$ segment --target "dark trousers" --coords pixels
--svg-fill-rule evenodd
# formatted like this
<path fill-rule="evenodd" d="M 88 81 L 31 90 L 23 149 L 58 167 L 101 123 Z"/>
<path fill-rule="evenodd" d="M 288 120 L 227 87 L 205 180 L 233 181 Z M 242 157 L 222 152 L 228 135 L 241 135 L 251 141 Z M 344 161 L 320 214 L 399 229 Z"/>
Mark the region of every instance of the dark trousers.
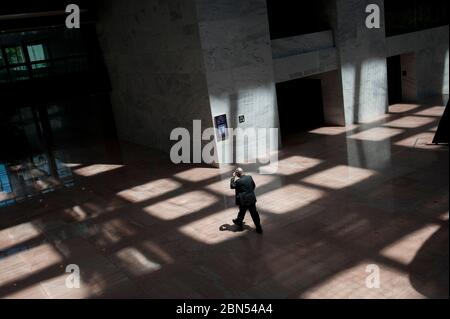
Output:
<path fill-rule="evenodd" d="M 260 227 L 261 226 L 259 214 L 256 208 L 256 204 L 253 204 L 249 205 L 240 205 L 239 207 L 239 211 L 237 219 L 238 224 L 242 224 L 246 213 L 248 209 L 249 210 L 254 223 L 256 227 Z"/>

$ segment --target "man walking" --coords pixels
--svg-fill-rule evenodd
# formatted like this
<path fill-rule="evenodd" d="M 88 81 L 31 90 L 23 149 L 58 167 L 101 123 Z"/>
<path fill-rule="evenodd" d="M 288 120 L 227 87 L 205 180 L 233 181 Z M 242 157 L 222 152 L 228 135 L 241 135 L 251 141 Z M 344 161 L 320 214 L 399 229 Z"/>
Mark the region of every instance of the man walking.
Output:
<path fill-rule="evenodd" d="M 254 223 L 256 227 L 256 233 L 262 234 L 263 232 L 260 221 L 260 218 L 256 208 L 256 196 L 254 191 L 256 186 L 251 176 L 245 174 L 242 168 L 237 168 L 234 172 L 230 184 L 231 189 L 235 189 L 235 193 L 236 203 L 239 207 L 239 212 L 237 218 L 233 220 L 233 223 L 239 227 L 239 230 L 243 230 L 243 223 L 245 215 L 247 210 L 249 210 Z"/>

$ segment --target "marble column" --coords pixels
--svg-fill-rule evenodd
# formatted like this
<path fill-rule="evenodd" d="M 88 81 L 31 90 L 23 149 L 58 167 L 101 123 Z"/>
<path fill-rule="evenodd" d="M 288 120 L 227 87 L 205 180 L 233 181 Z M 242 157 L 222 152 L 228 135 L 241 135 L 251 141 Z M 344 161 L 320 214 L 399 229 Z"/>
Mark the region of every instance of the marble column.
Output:
<path fill-rule="evenodd" d="M 336 0 L 337 26 L 336 30 L 337 45 L 341 68 L 345 115 L 345 120 L 347 125 L 354 123 L 370 121 L 382 116 L 387 110 L 387 77 L 385 33 L 384 20 L 384 0 Z M 377 4 L 381 12 L 381 27 L 377 29 L 367 29 L 365 22 L 367 16 L 366 7 L 370 4 Z"/>
<path fill-rule="evenodd" d="M 198 22 L 194 0 L 126 0 L 101 0 L 99 4 L 99 21 L 97 26 L 99 38 L 112 83 L 112 101 L 119 137 L 124 140 L 169 152 L 173 143 L 170 139 L 170 134 L 174 128 L 182 127 L 192 131 L 193 120 L 201 120 L 203 127 L 212 127 L 212 120 L 202 52 L 198 29 Z"/>
<path fill-rule="evenodd" d="M 262 0 L 196 0 L 200 35 L 212 116 L 226 114 L 229 127 L 234 128 L 278 128 L 278 115 L 269 28 L 266 1 Z M 235 145 L 229 140 L 225 141 L 217 141 L 219 152 L 219 161 L 233 161 L 233 149 Z M 247 148 L 258 142 L 259 136 L 255 138 L 249 138 L 242 147 Z M 243 115 L 245 122 L 238 121 Z"/>

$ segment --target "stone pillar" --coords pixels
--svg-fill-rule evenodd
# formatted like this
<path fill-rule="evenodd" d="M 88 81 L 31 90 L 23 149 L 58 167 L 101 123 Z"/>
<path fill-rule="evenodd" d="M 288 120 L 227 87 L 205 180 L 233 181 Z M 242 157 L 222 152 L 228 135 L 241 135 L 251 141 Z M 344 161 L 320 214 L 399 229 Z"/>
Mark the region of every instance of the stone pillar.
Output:
<path fill-rule="evenodd" d="M 126 0 L 101 0 L 99 4 L 99 21 L 97 26 L 99 38 L 112 83 L 111 97 L 119 138 L 168 152 L 174 143 L 170 138 L 170 134 L 174 128 L 182 127 L 192 131 L 193 120 L 201 120 L 203 128 L 212 126 L 212 121 L 198 25 L 195 0 Z"/>
<path fill-rule="evenodd" d="M 337 24 L 336 33 L 338 52 L 340 61 L 345 113 L 345 120 L 347 125 L 374 120 L 384 114 L 388 109 L 387 88 L 387 77 L 385 33 L 384 20 L 384 0 L 336 0 Z M 367 29 L 365 22 L 367 16 L 366 7 L 370 4 L 377 4 L 381 11 L 381 27 L 377 29 Z"/>
<path fill-rule="evenodd" d="M 197 5 L 197 14 L 199 22 L 199 29 L 212 115 L 214 117 L 226 113 L 229 127 L 234 128 L 278 128 L 278 114 L 272 58 L 272 54 L 266 2 L 265 0 L 195 0 Z M 231 162 L 233 158 L 233 143 L 226 141 L 217 141 L 219 152 L 219 160 Z M 258 138 L 249 138 L 245 145 L 239 145 L 246 148 L 257 143 Z M 240 116 L 245 116 L 245 122 L 238 121 Z"/>
<path fill-rule="evenodd" d="M 419 100 L 432 96 L 440 96 L 443 94 L 448 94 L 448 70 L 449 66 L 448 61 L 449 48 L 448 43 L 448 32 L 445 40 L 441 41 L 433 46 L 426 47 L 418 52 L 416 56 L 417 78 L 417 95 Z"/>

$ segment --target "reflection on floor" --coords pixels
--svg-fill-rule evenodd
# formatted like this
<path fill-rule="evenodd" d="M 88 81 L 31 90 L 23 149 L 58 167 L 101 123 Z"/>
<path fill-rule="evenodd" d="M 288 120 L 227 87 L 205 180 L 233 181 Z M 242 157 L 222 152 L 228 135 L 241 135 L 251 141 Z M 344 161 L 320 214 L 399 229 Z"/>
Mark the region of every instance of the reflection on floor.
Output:
<path fill-rule="evenodd" d="M 448 146 L 430 145 L 444 107 L 432 104 L 422 105 L 394 105 L 385 117 L 375 122 L 346 128 L 325 127 L 300 135 L 281 152 L 278 175 L 254 175 L 258 187 L 259 207 L 265 229 L 264 236 L 256 234 L 248 217 L 245 232 L 236 232 L 229 224 L 236 212 L 232 191 L 227 189 L 231 167 L 220 169 L 171 165 L 165 156 L 137 146 L 121 145 L 121 159 L 71 163 L 71 172 L 63 170 L 67 177 L 73 176 L 74 186 L 35 196 L 31 200 L 0 208 L 0 298 L 100 298 L 128 297 L 175 298 L 253 297 L 298 298 L 399 298 L 448 297 Z M 7 175 L 13 188 L 26 189 L 26 181 L 40 180 L 40 176 L 50 176 L 44 159 L 15 168 L 0 167 L 2 186 Z M 66 287 L 66 266 L 77 264 L 81 272 L 80 289 Z M 379 269 L 379 289 L 374 276 Z M 42 183 L 53 184 L 48 177 Z M 56 161 L 57 168 L 62 169 L 62 163 Z"/>
<path fill-rule="evenodd" d="M 4 207 L 15 204 L 36 195 L 53 191 L 58 188 L 63 186 L 68 187 L 73 186 L 73 177 L 70 168 L 60 161 L 45 154 L 41 154 L 30 159 L 24 160 L 19 164 L 11 165 L 0 164 L 0 195 L 0 207 Z"/>
<path fill-rule="evenodd" d="M 114 127 L 109 120 L 111 115 L 110 106 L 105 96 L 100 94 L 93 96 L 73 96 L 63 100 L 43 103 L 36 102 L 36 105 L 20 104 L 8 104 L 0 110 L 0 133 L 2 137 L 0 153 L 0 207 L 10 206 L 34 196 L 61 188 L 73 186 L 74 177 L 71 170 L 78 163 L 97 162 L 108 163 L 112 160 L 116 161 L 117 146 Z"/>

